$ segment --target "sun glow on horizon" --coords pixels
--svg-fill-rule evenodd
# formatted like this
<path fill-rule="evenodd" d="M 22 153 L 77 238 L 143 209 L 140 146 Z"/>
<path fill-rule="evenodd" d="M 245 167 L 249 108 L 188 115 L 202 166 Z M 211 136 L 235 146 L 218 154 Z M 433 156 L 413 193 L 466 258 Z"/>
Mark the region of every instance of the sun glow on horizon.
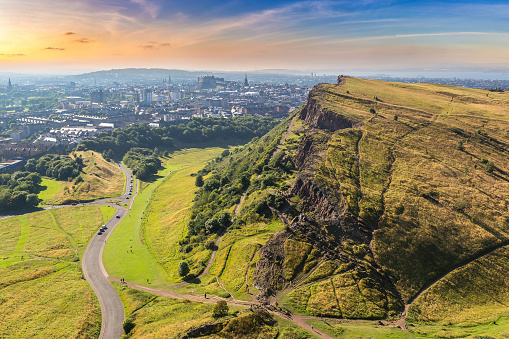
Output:
<path fill-rule="evenodd" d="M 407 2 L 397 1 L 386 4 L 369 3 L 356 5 L 342 1 L 260 1 L 246 11 L 232 3 L 212 4 L 207 0 L 197 2 L 198 10 L 185 4 L 170 4 L 157 0 L 111 0 L 100 2 L 92 0 L 20 0 L 16 1 L 0 0 L 0 66 L 2 71 L 28 68 L 54 69 L 65 68 L 152 67 L 235 70 L 260 68 L 331 69 L 359 68 L 374 69 L 394 68 L 487 67 L 505 67 L 509 65 L 509 29 L 505 23 L 505 13 L 509 13 L 509 5 L 482 2 L 465 4 L 457 3 L 438 3 L 426 6 L 419 1 Z"/>

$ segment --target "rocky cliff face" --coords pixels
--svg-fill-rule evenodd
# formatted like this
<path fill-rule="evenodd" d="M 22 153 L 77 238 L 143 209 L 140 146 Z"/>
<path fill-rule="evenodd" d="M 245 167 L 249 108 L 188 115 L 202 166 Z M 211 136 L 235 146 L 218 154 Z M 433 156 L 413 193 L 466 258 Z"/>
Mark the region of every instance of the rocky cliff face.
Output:
<path fill-rule="evenodd" d="M 346 128 L 351 128 L 354 124 L 352 121 L 341 115 L 324 108 L 317 102 L 317 100 L 310 95 L 307 103 L 305 107 L 301 112 L 300 118 L 311 127 L 314 128 L 335 131 Z"/>

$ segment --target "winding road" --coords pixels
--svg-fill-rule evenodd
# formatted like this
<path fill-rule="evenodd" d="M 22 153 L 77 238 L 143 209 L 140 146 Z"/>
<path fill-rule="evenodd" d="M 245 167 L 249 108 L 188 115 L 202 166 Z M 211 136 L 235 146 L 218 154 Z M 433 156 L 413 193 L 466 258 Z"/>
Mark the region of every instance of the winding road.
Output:
<path fill-rule="evenodd" d="M 126 215 L 127 209 L 117 204 L 108 203 L 109 198 L 79 205 L 106 205 L 116 208 L 116 214 L 105 224 L 107 229 L 102 235 L 95 234 L 89 243 L 82 259 L 82 268 L 86 279 L 93 289 L 100 303 L 102 318 L 101 329 L 99 339 L 117 339 L 121 337 L 123 333 L 122 325 L 125 318 L 124 307 L 118 294 L 109 281 L 107 273 L 104 268 L 102 261 L 102 254 L 108 238 L 112 231 Z M 126 177 L 126 185 L 124 195 L 115 199 L 120 199 L 122 203 L 129 203 L 129 209 L 137 192 L 137 184 L 131 199 L 127 198 L 130 190 L 129 179 L 132 175 L 130 171 L 122 165 L 119 165 Z"/>

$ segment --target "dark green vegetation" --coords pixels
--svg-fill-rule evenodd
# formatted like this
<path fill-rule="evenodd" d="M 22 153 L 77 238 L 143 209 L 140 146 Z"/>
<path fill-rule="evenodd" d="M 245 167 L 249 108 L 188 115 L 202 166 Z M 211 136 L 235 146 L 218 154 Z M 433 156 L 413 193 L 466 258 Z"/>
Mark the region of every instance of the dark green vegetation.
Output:
<path fill-rule="evenodd" d="M 138 178 L 143 180 L 147 179 L 151 175 L 156 174 L 158 170 L 161 166 L 161 161 L 155 153 L 151 150 L 147 148 L 143 148 L 133 147 L 124 155 L 123 160 L 124 164 L 129 167 L 133 174 L 137 176 Z"/>
<path fill-rule="evenodd" d="M 77 150 L 93 150 L 99 152 L 105 152 L 106 157 L 119 159 L 133 147 L 161 148 L 165 150 L 174 149 L 178 147 L 187 147 L 187 145 L 203 145 L 213 143 L 221 143 L 242 141 L 246 142 L 256 136 L 262 136 L 278 123 L 277 121 L 269 118 L 256 118 L 252 116 L 244 116 L 231 119 L 193 118 L 189 122 L 158 128 L 151 128 L 146 124 L 129 126 L 102 133 L 95 139 L 82 141 L 78 146 Z"/>
<path fill-rule="evenodd" d="M 39 204 L 39 199 L 37 195 L 41 182 L 41 176 L 45 176 L 61 180 L 69 180 L 78 177 L 83 167 L 83 159 L 79 157 L 72 158 L 68 156 L 63 156 L 52 154 L 47 154 L 37 160 L 31 158 L 25 166 L 26 171 L 19 171 L 12 174 L 4 174 L 0 175 L 0 210 L 12 211 L 24 209 L 31 209 L 35 207 Z M 78 178 L 76 182 L 84 181 Z"/>
<path fill-rule="evenodd" d="M 6 93 L 0 93 L 0 112 L 22 111 L 27 109 L 32 110 L 37 110 L 57 108 L 59 107 L 58 98 L 60 94 L 59 92 L 47 90 L 43 91 L 39 90 L 41 89 L 30 91 L 25 90 L 21 91 L 14 89 Z M 21 105 L 15 107 L 12 105 Z"/>
<path fill-rule="evenodd" d="M 39 199 L 36 193 L 41 182 L 41 176 L 37 173 L 33 173 L 26 171 L 18 171 L 12 174 L 0 174 L 0 210 L 7 211 L 13 211 L 23 209 L 29 209 L 33 208 L 39 204 Z"/>
<path fill-rule="evenodd" d="M 258 300 L 271 300 L 275 294 L 292 311 L 306 314 L 355 319 L 398 319 L 405 306 L 409 306 L 409 320 L 420 326 L 461 324 L 475 327 L 465 333 L 480 334 L 480 326 L 508 316 L 509 290 L 505 277 L 509 239 L 509 171 L 507 160 L 509 153 L 509 97 L 506 93 L 427 84 L 402 84 L 341 77 L 341 85 L 320 84 L 311 92 L 307 105 L 263 137 L 219 157 L 197 174 L 196 185 L 200 187 L 191 211 L 188 236 L 181 242 L 183 247 L 206 239 L 207 234 L 227 231 L 209 273 L 219 277 L 228 290 L 242 298 L 250 297 L 242 293 L 249 283 Z M 279 220 L 287 226 L 269 238 L 253 240 L 259 234 L 255 225 L 260 222 L 266 225 Z M 240 201 L 237 217 L 230 223 L 227 216 L 233 216 Z M 419 333 L 424 336 L 437 334 L 435 329 Z M 503 334 L 506 327 L 499 327 L 499 333 Z"/>
<path fill-rule="evenodd" d="M 26 171 L 39 173 L 40 175 L 61 180 L 70 180 L 77 177 L 84 166 L 83 159 L 80 155 L 74 158 L 64 155 L 48 154 L 36 159 L 29 159 L 25 167 Z"/>

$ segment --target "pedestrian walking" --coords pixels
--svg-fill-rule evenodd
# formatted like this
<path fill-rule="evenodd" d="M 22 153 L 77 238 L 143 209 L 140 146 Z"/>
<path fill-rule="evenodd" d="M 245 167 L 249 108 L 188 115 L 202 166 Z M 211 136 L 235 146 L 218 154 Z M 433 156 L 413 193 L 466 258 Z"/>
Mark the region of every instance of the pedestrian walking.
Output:
<path fill-rule="evenodd" d="M 313 325 L 311 325 L 311 328 L 314 332 L 314 328 Z"/>
<path fill-rule="evenodd" d="M 207 299 L 207 295 L 208 294 L 204 293 L 204 298 Z"/>

